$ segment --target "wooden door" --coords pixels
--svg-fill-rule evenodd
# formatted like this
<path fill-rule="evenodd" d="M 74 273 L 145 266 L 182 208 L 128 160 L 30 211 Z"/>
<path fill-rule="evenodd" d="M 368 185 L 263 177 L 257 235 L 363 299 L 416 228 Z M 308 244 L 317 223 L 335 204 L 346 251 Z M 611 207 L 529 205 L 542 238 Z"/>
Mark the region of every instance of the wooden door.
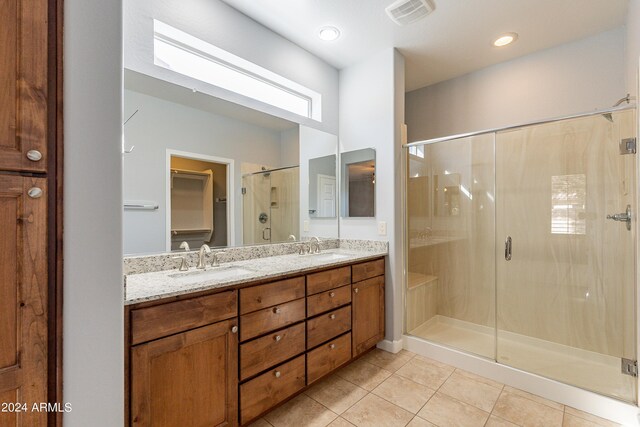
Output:
<path fill-rule="evenodd" d="M 352 348 L 354 357 L 374 346 L 380 341 L 384 339 L 384 276 L 379 276 L 352 284 L 352 310 L 353 314 L 352 323 Z"/>
<path fill-rule="evenodd" d="M 3 0 L 0 4 L 2 8 L 0 15 L 0 170 L 19 170 L 44 172 L 46 168 L 47 100 L 48 93 L 47 68 L 47 44 L 48 18 L 47 0 Z"/>
<path fill-rule="evenodd" d="M 20 412 L 3 412 L 11 407 L 3 407 L 0 413 L 0 426 L 46 426 L 47 412 L 32 412 L 33 405 L 47 401 L 47 214 L 46 179 L 4 175 L 0 175 L 0 403 L 5 404 L 20 404 Z"/>
<path fill-rule="evenodd" d="M 190 427 L 237 426 L 238 408 L 238 377 L 237 364 L 238 342 L 237 334 L 231 331 L 237 322 L 232 319 L 132 347 L 131 365 L 132 384 L 131 401 L 131 426 L 173 427 L 177 426 Z"/>

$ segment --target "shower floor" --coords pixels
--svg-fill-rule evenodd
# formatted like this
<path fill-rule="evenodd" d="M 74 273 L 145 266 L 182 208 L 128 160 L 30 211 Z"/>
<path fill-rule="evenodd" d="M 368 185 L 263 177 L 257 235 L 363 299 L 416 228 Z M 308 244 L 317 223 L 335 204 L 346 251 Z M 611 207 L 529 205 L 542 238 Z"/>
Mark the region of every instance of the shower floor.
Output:
<path fill-rule="evenodd" d="M 494 357 L 496 350 L 495 333 L 493 328 L 438 315 L 413 330 L 408 334 L 494 360 L 502 364 L 513 367 L 582 388 L 627 401 L 635 401 L 635 378 L 621 374 L 621 358 L 596 353 L 509 332 L 499 331 L 498 358 Z"/>

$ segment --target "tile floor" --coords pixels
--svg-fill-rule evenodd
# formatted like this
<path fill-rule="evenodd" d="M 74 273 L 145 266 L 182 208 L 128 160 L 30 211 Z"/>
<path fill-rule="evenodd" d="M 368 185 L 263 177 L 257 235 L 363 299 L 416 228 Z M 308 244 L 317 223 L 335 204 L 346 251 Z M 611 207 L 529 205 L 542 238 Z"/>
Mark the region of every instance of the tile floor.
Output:
<path fill-rule="evenodd" d="M 419 427 L 509 427 L 513 426 L 532 427 L 577 427 L 618 426 L 612 422 L 453 367 L 403 350 L 396 355 L 376 349 L 355 362 L 323 380 L 302 394 L 253 423 L 251 427 L 353 427 L 392 427 L 396 426 Z"/>

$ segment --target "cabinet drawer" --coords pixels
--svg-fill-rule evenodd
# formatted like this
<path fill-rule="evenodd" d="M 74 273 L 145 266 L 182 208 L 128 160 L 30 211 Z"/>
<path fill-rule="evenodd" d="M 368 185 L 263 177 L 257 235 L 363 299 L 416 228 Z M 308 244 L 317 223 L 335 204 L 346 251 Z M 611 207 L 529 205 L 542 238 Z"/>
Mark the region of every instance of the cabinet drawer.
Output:
<path fill-rule="evenodd" d="M 323 314 L 307 321 L 307 349 L 312 348 L 351 329 L 351 306 L 347 306 L 328 313 Z"/>
<path fill-rule="evenodd" d="M 244 341 L 289 325 L 305 319 L 305 299 L 303 298 L 297 300 L 267 308 L 251 313 L 240 316 L 240 340 Z"/>
<path fill-rule="evenodd" d="M 188 330 L 203 326 L 237 316 L 237 294 L 235 290 L 219 293 L 140 309 L 132 310 L 131 315 L 131 329 L 132 345 L 141 343 Z"/>
<path fill-rule="evenodd" d="M 307 297 L 307 316 L 311 317 L 316 315 L 336 308 L 351 302 L 351 286 L 347 285 L 342 287 L 323 292 L 318 294 Z"/>
<path fill-rule="evenodd" d="M 303 322 L 299 324 L 240 345 L 240 379 L 244 380 L 279 363 L 305 351 L 305 326 Z"/>
<path fill-rule="evenodd" d="M 281 365 L 271 370 L 240 386 L 240 402 L 241 423 L 245 424 L 305 387 L 305 355 L 301 356 L 287 363 Z"/>
<path fill-rule="evenodd" d="M 307 354 L 307 374 L 308 384 L 310 384 L 349 361 L 351 358 L 351 332 L 320 346 Z"/>
<path fill-rule="evenodd" d="M 311 295 L 338 287 L 346 285 L 351 283 L 351 267 L 349 266 L 339 268 L 315 273 L 307 275 L 307 295 Z"/>
<path fill-rule="evenodd" d="M 376 260 L 353 265 L 352 268 L 352 278 L 354 283 L 370 278 L 378 276 L 384 275 L 385 269 L 385 259 Z"/>
<path fill-rule="evenodd" d="M 263 285 L 240 289 L 240 314 L 244 314 L 291 301 L 305 296 L 305 277 L 299 277 L 270 283 Z"/>

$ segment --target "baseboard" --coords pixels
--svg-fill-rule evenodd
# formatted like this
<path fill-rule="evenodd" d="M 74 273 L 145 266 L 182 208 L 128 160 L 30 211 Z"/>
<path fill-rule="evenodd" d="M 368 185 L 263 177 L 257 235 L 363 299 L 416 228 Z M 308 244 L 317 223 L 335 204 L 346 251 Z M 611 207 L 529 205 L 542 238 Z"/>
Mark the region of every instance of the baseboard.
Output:
<path fill-rule="evenodd" d="M 400 352 L 403 348 L 403 339 L 399 339 L 401 340 L 390 341 L 392 340 L 384 340 L 380 342 L 377 344 L 377 348 L 394 354 Z"/>

